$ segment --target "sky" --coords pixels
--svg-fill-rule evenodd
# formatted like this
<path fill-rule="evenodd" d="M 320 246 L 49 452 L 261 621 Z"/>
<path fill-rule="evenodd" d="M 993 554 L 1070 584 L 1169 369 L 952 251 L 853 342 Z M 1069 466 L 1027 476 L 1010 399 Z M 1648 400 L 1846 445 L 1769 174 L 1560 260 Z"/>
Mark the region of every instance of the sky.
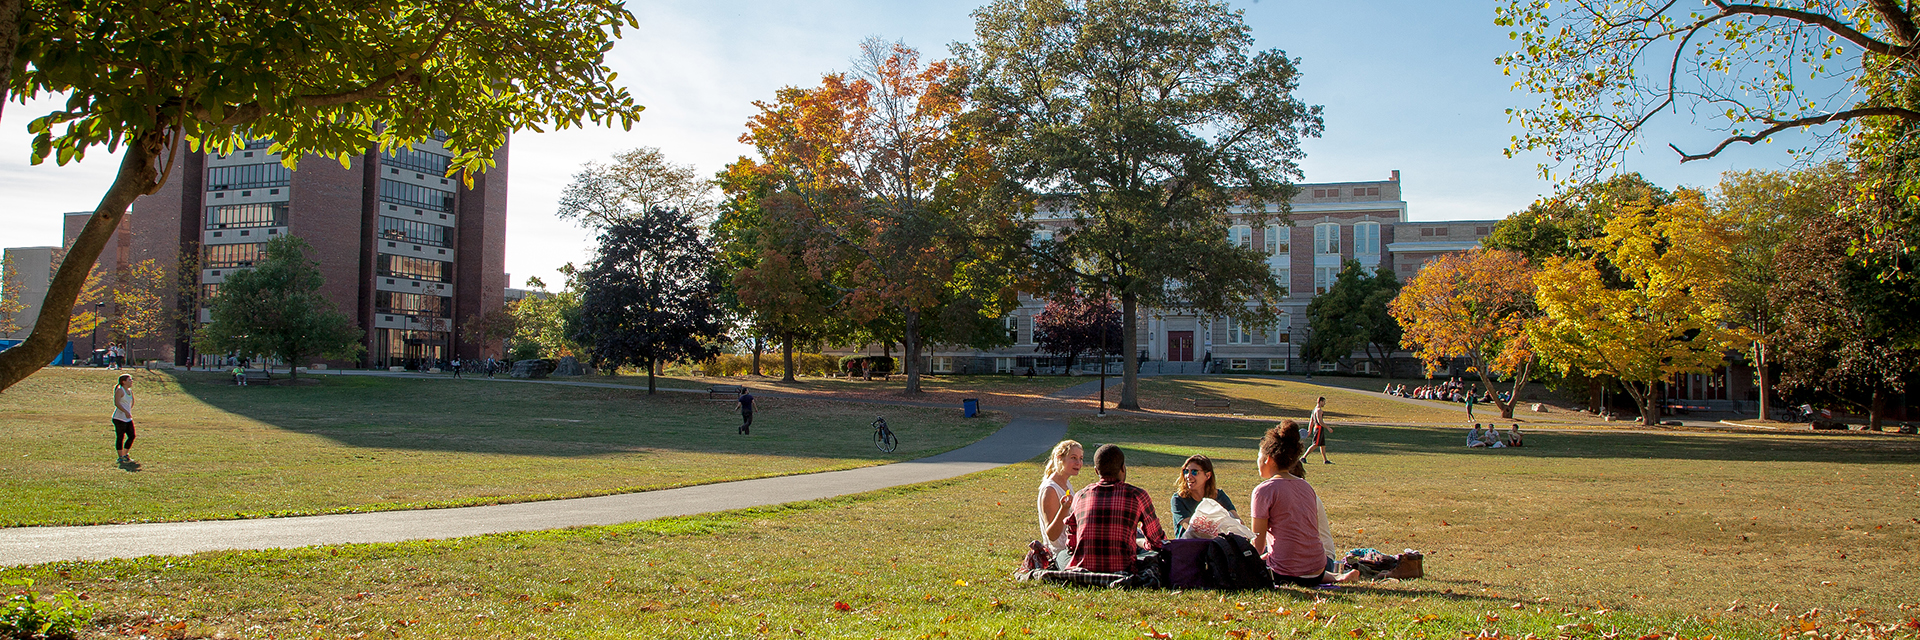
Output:
<path fill-rule="evenodd" d="M 1504 110 L 1532 103 L 1492 61 L 1511 47 L 1506 28 L 1495 26 L 1492 2 L 1357 0 L 1265 0 L 1239 3 L 1260 49 L 1279 49 L 1300 62 L 1299 100 L 1325 107 L 1325 135 L 1305 142 L 1301 165 L 1307 182 L 1379 180 L 1399 169 L 1412 221 L 1499 219 L 1553 191 L 1538 175 L 1539 156 L 1506 157 L 1502 151 L 1519 127 L 1508 122 Z M 642 25 L 626 31 L 607 62 L 646 110 L 631 131 L 599 129 L 517 134 L 510 140 L 507 266 L 514 287 L 534 275 L 557 287 L 559 265 L 589 260 L 595 240 L 590 232 L 554 216 L 557 197 L 582 164 L 640 146 L 659 147 L 670 160 L 711 173 L 752 149 L 737 141 L 758 100 L 770 100 L 782 86 L 815 86 L 823 74 L 847 69 L 862 40 L 875 36 L 916 46 L 928 60 L 946 57 L 949 44 L 972 39 L 974 2 L 920 2 L 896 0 L 634 0 L 628 4 Z M 58 103 L 7 104 L 0 123 L 0 248 L 59 244 L 61 212 L 93 209 L 111 181 L 118 159 L 102 149 L 69 166 L 29 166 L 27 122 Z M 1659 123 L 1654 143 L 1626 158 L 1626 166 L 1665 186 L 1712 186 L 1725 170 L 1786 168 L 1792 161 L 1782 144 L 1734 148 L 1715 160 L 1680 165 L 1664 143 L 1677 140 L 1683 148 L 1708 148 L 1717 136 L 1687 126 L 1687 113 L 1669 113 Z"/>

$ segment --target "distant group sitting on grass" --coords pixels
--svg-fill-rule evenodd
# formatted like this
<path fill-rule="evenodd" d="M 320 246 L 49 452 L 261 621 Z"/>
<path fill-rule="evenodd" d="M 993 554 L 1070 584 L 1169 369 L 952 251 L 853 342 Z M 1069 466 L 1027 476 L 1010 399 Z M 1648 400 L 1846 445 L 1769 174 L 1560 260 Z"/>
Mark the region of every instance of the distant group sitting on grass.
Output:
<path fill-rule="evenodd" d="M 1512 425 L 1509 432 L 1503 436 L 1498 430 L 1496 425 L 1486 424 L 1483 432 L 1481 424 L 1476 423 L 1470 431 L 1467 440 L 1467 446 L 1471 448 L 1496 448 L 1519 447 L 1523 446 L 1522 435 L 1516 423 Z"/>
<path fill-rule="evenodd" d="M 1183 543 L 1202 538 L 1250 549 L 1238 576 L 1257 573 L 1256 586 L 1293 585 L 1312 586 L 1350 581 L 1358 575 L 1355 571 L 1334 572 L 1336 554 L 1324 505 L 1313 488 L 1304 479 L 1302 427 L 1291 419 L 1266 431 L 1254 458 L 1263 481 L 1251 491 L 1247 523 L 1240 523 L 1240 512 L 1216 481 L 1212 459 L 1198 454 L 1185 460 L 1170 503 L 1176 537 Z M 1112 444 L 1101 445 L 1094 453 L 1094 465 L 1100 480 L 1075 492 L 1069 481 L 1081 468 L 1082 445 L 1069 439 L 1055 446 L 1049 456 L 1037 495 L 1037 514 L 1042 540 L 1032 542 L 1021 577 L 1076 584 L 1122 586 L 1168 586 L 1167 575 L 1181 573 L 1181 556 L 1157 553 L 1170 544 L 1147 491 L 1127 482 L 1128 476 L 1123 450 Z M 1235 558 L 1215 558 L 1210 563 L 1236 562 Z"/>
<path fill-rule="evenodd" d="M 1428 385 L 1423 385 L 1410 388 L 1404 384 L 1390 384 L 1383 389 L 1383 393 L 1394 396 L 1415 399 L 1465 403 L 1470 399 L 1479 403 L 1490 403 L 1495 401 L 1496 397 L 1503 402 L 1510 400 L 1510 394 L 1504 392 L 1496 394 L 1491 391 L 1480 392 L 1475 385 L 1465 384 L 1456 378 L 1445 382 Z"/>

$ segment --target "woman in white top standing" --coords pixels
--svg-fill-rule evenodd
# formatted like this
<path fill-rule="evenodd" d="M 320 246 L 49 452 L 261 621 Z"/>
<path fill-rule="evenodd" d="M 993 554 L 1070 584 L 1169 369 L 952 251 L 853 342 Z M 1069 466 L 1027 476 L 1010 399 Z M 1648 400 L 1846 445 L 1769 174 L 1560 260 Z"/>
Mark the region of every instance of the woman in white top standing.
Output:
<path fill-rule="evenodd" d="M 131 464 L 130 449 L 135 437 L 135 429 L 132 417 L 134 398 L 131 388 L 132 376 L 128 374 L 120 374 L 114 392 L 114 410 L 112 419 L 115 429 L 115 444 L 120 464 Z"/>
<path fill-rule="evenodd" d="M 1071 510 L 1068 505 L 1073 491 L 1069 480 L 1083 468 L 1084 449 L 1078 442 L 1073 440 L 1063 440 L 1054 447 L 1049 456 L 1038 491 L 1037 500 L 1038 521 L 1041 531 L 1041 537 L 1052 551 L 1056 569 L 1065 569 L 1069 560 L 1067 548 L 1066 520 Z"/>

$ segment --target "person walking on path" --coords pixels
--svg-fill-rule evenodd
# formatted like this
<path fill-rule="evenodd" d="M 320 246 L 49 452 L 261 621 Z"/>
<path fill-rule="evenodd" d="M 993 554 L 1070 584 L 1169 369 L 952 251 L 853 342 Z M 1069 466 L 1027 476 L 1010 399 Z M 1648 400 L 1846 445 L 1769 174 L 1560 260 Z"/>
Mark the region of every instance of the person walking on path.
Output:
<path fill-rule="evenodd" d="M 750 435 L 750 428 L 753 420 L 754 406 L 754 397 L 743 388 L 742 392 L 738 397 L 737 401 L 741 414 L 743 422 L 738 431 L 739 435 Z"/>
<path fill-rule="evenodd" d="M 1324 416 L 1325 397 L 1319 397 L 1309 419 L 1309 429 L 1312 443 L 1302 455 L 1302 459 L 1311 454 L 1315 447 L 1319 449 L 1323 457 L 1323 464 L 1333 464 L 1327 456 L 1327 450 L 1325 442 L 1326 433 L 1328 429 L 1325 423 Z"/>
<path fill-rule="evenodd" d="M 136 435 L 132 416 L 134 404 L 134 398 L 131 387 L 132 378 L 131 374 L 121 374 L 114 389 L 114 411 L 111 419 L 115 429 L 115 446 L 120 464 L 125 465 L 132 464 L 130 450 Z"/>
<path fill-rule="evenodd" d="M 453 377 L 457 379 L 461 377 L 461 370 L 462 362 L 457 356 L 451 361 L 451 368 L 453 375 Z"/>
<path fill-rule="evenodd" d="M 1468 419 L 1474 419 L 1474 408 L 1476 401 L 1476 397 L 1472 390 L 1470 389 L 1465 399 L 1465 406 Z"/>

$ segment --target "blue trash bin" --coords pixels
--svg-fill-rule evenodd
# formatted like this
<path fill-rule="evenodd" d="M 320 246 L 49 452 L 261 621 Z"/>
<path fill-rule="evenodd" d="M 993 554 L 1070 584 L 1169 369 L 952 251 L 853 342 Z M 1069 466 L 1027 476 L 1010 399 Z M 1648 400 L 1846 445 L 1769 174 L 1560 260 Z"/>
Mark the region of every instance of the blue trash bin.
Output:
<path fill-rule="evenodd" d="M 979 403 L 978 399 L 969 398 L 963 400 L 963 417 L 968 418 L 972 418 L 977 417 L 979 407 Z"/>

